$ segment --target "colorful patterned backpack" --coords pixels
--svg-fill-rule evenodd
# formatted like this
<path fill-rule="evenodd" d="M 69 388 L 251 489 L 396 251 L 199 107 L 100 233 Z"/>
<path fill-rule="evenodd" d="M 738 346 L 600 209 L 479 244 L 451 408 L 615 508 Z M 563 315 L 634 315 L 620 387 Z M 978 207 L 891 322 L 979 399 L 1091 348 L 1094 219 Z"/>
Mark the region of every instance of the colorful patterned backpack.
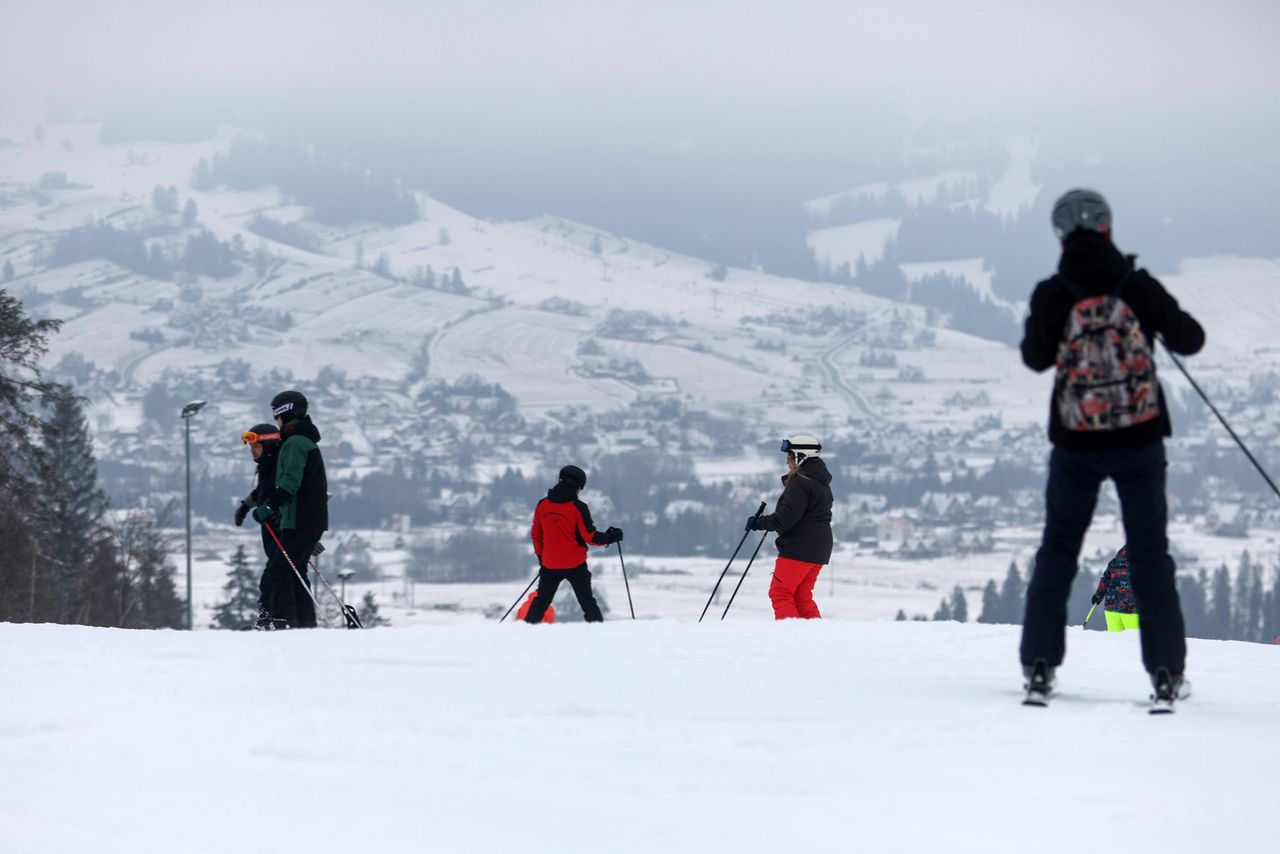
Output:
<path fill-rule="evenodd" d="M 1058 278 L 1064 283 L 1075 299 L 1060 342 L 1056 363 L 1055 404 L 1062 424 L 1067 430 L 1076 432 L 1118 430 L 1158 418 L 1161 409 L 1152 348 L 1131 307 L 1119 295 L 1133 271 L 1130 267 L 1111 294 L 1090 295 L 1078 284 L 1059 274 Z"/>

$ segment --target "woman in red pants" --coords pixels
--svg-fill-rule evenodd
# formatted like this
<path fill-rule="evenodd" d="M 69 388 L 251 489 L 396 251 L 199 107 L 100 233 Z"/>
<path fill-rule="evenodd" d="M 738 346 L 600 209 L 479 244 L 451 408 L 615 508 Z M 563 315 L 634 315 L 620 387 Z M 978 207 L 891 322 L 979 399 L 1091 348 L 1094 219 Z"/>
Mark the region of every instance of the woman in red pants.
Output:
<path fill-rule="evenodd" d="M 746 530 L 764 530 L 777 532 L 776 544 L 779 554 L 769 592 L 776 618 L 820 618 L 820 612 L 813 598 L 813 589 L 822 567 L 829 562 L 833 545 L 831 525 L 833 497 L 830 487 L 831 475 L 820 456 L 821 444 L 814 436 L 800 434 L 783 441 L 781 450 L 786 453 L 789 473 L 783 477 L 784 490 L 772 514 L 749 518 Z"/>

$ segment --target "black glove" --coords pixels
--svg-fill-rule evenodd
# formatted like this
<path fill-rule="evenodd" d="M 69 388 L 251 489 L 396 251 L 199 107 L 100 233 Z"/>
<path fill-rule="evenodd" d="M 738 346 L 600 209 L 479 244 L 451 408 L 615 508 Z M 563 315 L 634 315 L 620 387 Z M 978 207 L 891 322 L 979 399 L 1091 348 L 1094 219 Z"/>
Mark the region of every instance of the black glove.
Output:
<path fill-rule="evenodd" d="M 238 527 L 242 526 L 243 523 L 251 508 L 248 504 L 242 501 L 236 510 L 234 516 L 234 524 Z"/>
<path fill-rule="evenodd" d="M 744 529 L 747 531 L 762 530 L 759 523 L 759 516 L 752 516 L 748 518 Z"/>
<path fill-rule="evenodd" d="M 610 527 L 606 529 L 605 534 L 607 540 L 607 544 L 613 544 L 622 541 L 624 537 L 622 530 L 616 527 Z"/>
<path fill-rule="evenodd" d="M 276 512 L 274 508 L 269 505 L 264 503 L 253 509 L 253 519 L 260 524 L 265 524 L 271 521 L 274 517 Z"/>
<path fill-rule="evenodd" d="M 1102 602 L 1105 595 L 1096 593 L 1092 596 L 1091 601 L 1092 605 L 1096 606 Z"/>

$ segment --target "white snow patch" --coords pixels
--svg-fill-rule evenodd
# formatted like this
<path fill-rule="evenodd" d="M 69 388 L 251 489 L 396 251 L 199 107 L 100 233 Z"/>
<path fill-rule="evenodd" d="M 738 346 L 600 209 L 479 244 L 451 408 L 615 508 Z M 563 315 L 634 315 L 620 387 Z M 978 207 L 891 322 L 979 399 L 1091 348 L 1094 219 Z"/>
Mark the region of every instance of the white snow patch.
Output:
<path fill-rule="evenodd" d="M 1280 742 L 1273 737 L 1280 696 L 1280 659 L 1265 645 L 1192 640 L 1189 661 L 1196 694 L 1171 717 L 1148 716 L 1136 635 L 1071 630 L 1059 697 L 1048 710 L 1021 707 L 1016 627 L 945 623 L 765 622 L 734 615 L 725 622 L 620 621 L 599 626 L 475 625 L 353 632 L 197 633 L 122 631 L 46 625 L 0 625 L 6 700 L 0 712 L 0 818 L 8 854 L 103 850 L 223 854 L 250 839 L 287 835 L 289 851 L 471 851 L 794 851 L 799 827 L 804 851 L 939 851 L 978 837 L 984 852 L 1044 851 L 1079 851 L 1080 835 L 1045 831 L 1045 803 L 1061 816 L 1088 816 L 1091 834 L 1138 839 L 1150 850 L 1215 851 L 1228 827 L 1234 851 L 1264 851 L 1273 847 L 1271 770 L 1280 762 Z M 1143 764 L 1121 798 L 1087 757 L 1098 732 Z M 545 826 L 570 801 L 573 824 Z"/>
<path fill-rule="evenodd" d="M 837 269 L 841 264 L 848 263 L 851 269 L 855 267 L 860 256 L 869 264 L 878 260 L 883 256 L 887 243 L 897 237 L 901 221 L 895 218 L 883 218 L 842 226 L 812 231 L 806 237 L 806 242 L 819 264 L 830 271 Z"/>

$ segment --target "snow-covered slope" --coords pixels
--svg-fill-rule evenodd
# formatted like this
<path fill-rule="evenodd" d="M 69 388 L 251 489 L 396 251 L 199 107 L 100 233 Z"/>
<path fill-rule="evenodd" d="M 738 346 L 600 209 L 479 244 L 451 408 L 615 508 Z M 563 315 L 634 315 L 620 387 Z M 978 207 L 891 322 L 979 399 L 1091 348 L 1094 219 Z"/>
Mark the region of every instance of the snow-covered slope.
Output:
<path fill-rule="evenodd" d="M 277 634 L 133 632 L 66 627 L 1 625 L 0 816 L 6 854 L 97 851 L 202 853 L 261 848 L 286 851 L 841 851 L 1073 852 L 1110 841 L 1135 852 L 1272 851 L 1280 664 L 1273 647 L 1192 640 L 1188 667 L 1196 693 L 1171 717 L 1149 716 L 1135 632 L 1116 636 L 1071 630 L 1061 696 L 1048 711 L 1020 706 L 1016 627 L 912 623 L 744 621 L 700 624 L 652 621 L 542 627 L 484 625 Z"/>
<path fill-rule="evenodd" d="M 795 409 L 817 410 L 831 423 L 947 417 L 946 407 L 867 402 L 880 387 L 896 380 L 897 371 L 869 371 L 857 382 L 849 377 L 864 349 L 877 345 L 893 322 L 909 337 L 929 327 L 922 312 L 845 288 L 731 268 L 723 282 L 708 278 L 712 265 L 551 216 L 519 223 L 482 221 L 422 195 L 420 221 L 399 227 L 325 227 L 305 222 L 322 244 L 316 253 L 265 240 L 246 229 L 257 214 L 293 223 L 306 212 L 282 202 L 276 189 L 247 192 L 190 190 L 188 181 L 197 161 L 229 146 L 233 130 L 200 144 L 103 145 L 91 125 L 50 127 L 44 140 L 0 150 L 0 187 L 8 188 L 9 202 L 0 207 L 0 251 L 16 265 L 17 277 L 9 286 L 23 295 L 45 299 L 40 311 L 68 321 L 51 343 L 50 362 L 75 351 L 144 388 L 168 368 L 210 371 L 227 357 L 288 369 L 305 382 L 326 366 L 391 383 L 403 378 L 415 353 L 427 342 L 430 377 L 453 381 L 469 372 L 501 384 L 515 397 L 524 415 L 539 415 L 557 407 L 615 410 L 642 395 L 670 395 L 698 408 L 792 430 Z M 248 249 L 265 246 L 275 261 L 262 278 L 249 269 L 227 280 L 200 279 L 196 304 L 163 306 L 179 297 L 176 283 L 150 280 L 101 261 L 43 270 L 39 254 L 59 232 L 93 219 L 124 223 L 146 220 L 153 188 L 172 185 L 199 207 L 199 224 L 224 241 L 239 236 Z M 1038 385 L 1010 359 L 978 359 L 968 373 L 990 393 L 982 412 L 1039 417 Z M 591 336 L 602 343 L 605 356 L 638 360 L 648 381 L 600 376 L 583 369 L 576 347 Z M 987 343 L 944 331 L 939 345 L 918 354 L 929 365 L 955 365 Z M 603 328 L 611 310 L 647 311 L 662 327 L 632 340 Z M 472 293 L 466 296 L 414 286 L 405 279 L 429 265 L 439 275 L 457 268 Z M 218 401 L 223 418 L 258 420 L 261 401 Z M 45 204 L 29 195 L 43 174 L 63 171 L 72 188 L 47 191 Z M 253 320 L 263 309 L 293 318 L 285 332 Z M 94 414 L 127 429 L 130 413 L 115 404 Z M 846 318 L 822 330 L 802 327 L 827 309 Z M 369 270 L 381 257 L 398 282 Z M 547 300 L 571 301 L 577 308 L 547 310 Z M 137 338 L 144 331 L 164 334 L 164 342 Z M 965 426 L 983 413 L 965 412 L 959 420 Z"/>

